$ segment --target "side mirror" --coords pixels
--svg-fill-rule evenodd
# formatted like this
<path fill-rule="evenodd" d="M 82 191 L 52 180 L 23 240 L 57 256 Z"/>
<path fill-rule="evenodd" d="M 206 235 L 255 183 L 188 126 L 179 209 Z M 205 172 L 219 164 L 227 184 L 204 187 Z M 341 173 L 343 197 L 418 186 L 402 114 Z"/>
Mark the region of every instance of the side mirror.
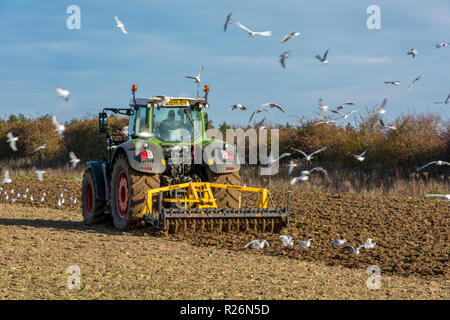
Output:
<path fill-rule="evenodd" d="M 107 114 L 106 112 L 103 112 L 99 113 L 99 132 L 102 133 L 106 133 L 107 131 Z"/>

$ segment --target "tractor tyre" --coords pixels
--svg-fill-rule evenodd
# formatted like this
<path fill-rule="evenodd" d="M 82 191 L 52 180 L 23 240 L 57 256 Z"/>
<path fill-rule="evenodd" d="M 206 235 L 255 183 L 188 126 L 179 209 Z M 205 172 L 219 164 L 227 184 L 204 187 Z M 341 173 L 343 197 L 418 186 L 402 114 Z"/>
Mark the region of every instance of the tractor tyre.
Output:
<path fill-rule="evenodd" d="M 96 198 L 96 188 L 95 179 L 93 174 L 92 169 L 88 169 L 84 174 L 82 182 L 82 212 L 84 223 L 88 225 L 92 225 L 101 222 L 106 216 L 105 212 L 106 208 L 106 200 L 100 200 Z"/>
<path fill-rule="evenodd" d="M 213 192 L 217 202 L 217 206 L 220 208 L 239 208 L 239 191 L 235 190 L 227 189 L 217 189 Z M 239 172 L 236 172 L 224 174 L 217 174 L 213 172 L 208 168 L 207 170 L 208 182 L 211 182 L 221 184 L 227 184 L 231 185 L 240 186 L 241 184 L 241 180 Z"/>
<path fill-rule="evenodd" d="M 145 204 L 146 198 L 146 190 L 160 187 L 160 179 L 158 174 L 148 174 L 139 172 L 131 168 L 125 155 L 119 155 L 115 161 L 113 167 L 111 181 L 111 192 L 110 196 L 111 202 L 111 214 L 115 227 L 120 230 L 124 230 L 129 229 L 135 226 L 140 222 L 141 212 Z"/>

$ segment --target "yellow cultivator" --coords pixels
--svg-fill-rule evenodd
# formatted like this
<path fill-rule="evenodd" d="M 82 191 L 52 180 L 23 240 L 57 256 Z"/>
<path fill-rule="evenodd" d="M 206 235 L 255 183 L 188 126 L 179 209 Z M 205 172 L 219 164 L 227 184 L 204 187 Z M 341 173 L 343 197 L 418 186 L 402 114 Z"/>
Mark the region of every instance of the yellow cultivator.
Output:
<path fill-rule="evenodd" d="M 289 197 L 287 206 L 282 208 L 268 208 L 268 190 L 264 188 L 254 188 L 206 182 L 190 182 L 186 183 L 146 190 L 146 200 L 141 212 L 142 217 L 148 222 L 158 228 L 174 233 L 181 231 L 200 231 L 204 230 L 213 231 L 245 231 L 249 230 L 267 232 L 278 232 L 283 226 L 287 226 L 289 222 Z M 218 208 L 212 189 L 231 189 L 239 192 L 239 203 L 238 208 Z M 255 207 L 242 207 L 242 192 L 252 192 L 259 193 L 259 198 Z"/>

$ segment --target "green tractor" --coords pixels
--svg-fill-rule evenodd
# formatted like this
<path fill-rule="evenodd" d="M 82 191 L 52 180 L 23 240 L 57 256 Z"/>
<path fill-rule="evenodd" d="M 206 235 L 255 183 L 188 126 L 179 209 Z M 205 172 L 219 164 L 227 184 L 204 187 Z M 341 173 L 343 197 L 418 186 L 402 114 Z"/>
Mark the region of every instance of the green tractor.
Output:
<path fill-rule="evenodd" d="M 129 229 L 145 220 L 158 228 L 178 230 L 179 224 L 186 229 L 197 225 L 206 226 L 220 225 L 220 229 L 233 228 L 241 229 L 250 226 L 271 231 L 287 223 L 287 210 L 267 208 L 267 191 L 260 199 L 258 208 L 241 208 L 241 191 L 252 191 L 264 194 L 263 189 L 246 190 L 240 186 L 241 180 L 239 173 L 240 166 L 235 147 L 222 141 L 207 138 L 205 134 L 205 109 L 209 108 L 207 97 L 209 88 L 205 85 L 205 97 L 189 98 L 177 98 L 162 96 L 147 98 L 135 98 L 137 87 L 133 84 L 132 91 L 133 96 L 128 108 L 105 108 L 99 115 L 99 131 L 106 136 L 108 155 L 103 161 L 90 161 L 82 182 L 82 207 L 84 222 L 88 224 L 94 224 L 110 216 L 116 228 L 122 230 Z M 128 133 L 109 133 L 107 125 L 107 111 L 129 117 Z M 152 198 L 152 194 L 158 194 L 158 200 Z M 211 185 L 216 191 L 212 196 Z M 261 223 L 260 218 L 269 219 Z M 203 185 L 197 183 L 213 183 Z"/>

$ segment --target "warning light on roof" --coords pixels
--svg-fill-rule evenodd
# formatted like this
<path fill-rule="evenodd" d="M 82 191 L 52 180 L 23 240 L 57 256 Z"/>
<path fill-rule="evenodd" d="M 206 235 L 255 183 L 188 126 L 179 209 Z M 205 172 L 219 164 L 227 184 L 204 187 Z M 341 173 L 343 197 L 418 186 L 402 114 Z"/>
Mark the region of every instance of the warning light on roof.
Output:
<path fill-rule="evenodd" d="M 134 94 L 137 90 L 138 89 L 136 84 L 133 84 L 131 88 L 131 90 Z"/>
<path fill-rule="evenodd" d="M 205 85 L 203 90 L 204 90 L 205 93 L 208 93 L 210 89 L 208 85 Z"/>

